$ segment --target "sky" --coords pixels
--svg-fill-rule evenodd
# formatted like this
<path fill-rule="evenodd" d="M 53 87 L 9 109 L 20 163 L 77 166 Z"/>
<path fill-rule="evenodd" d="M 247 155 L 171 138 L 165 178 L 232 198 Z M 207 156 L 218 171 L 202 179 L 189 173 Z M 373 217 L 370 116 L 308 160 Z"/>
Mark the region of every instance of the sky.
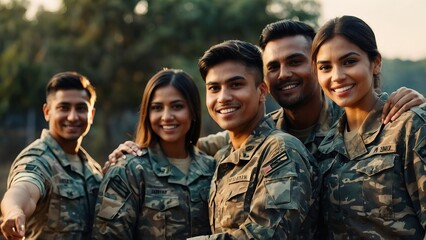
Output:
<path fill-rule="evenodd" d="M 384 58 L 399 58 L 405 60 L 419 60 L 426 59 L 426 0 L 320 0 L 322 7 L 320 22 L 320 26 L 328 20 L 338 16 L 347 15 L 352 15 L 360 18 L 366 22 L 374 31 L 379 50 Z"/>
<path fill-rule="evenodd" d="M 425 41 L 426 37 L 426 0 L 319 0 L 322 6 L 321 13 L 320 24 L 324 23 L 328 20 L 335 17 L 345 15 L 354 15 L 364 20 L 372 28 L 375 33 L 379 50 L 384 58 L 399 58 L 405 60 L 419 60 L 426 59 L 426 45 Z M 41 4 L 48 10 L 53 10 L 59 7 L 60 0 L 30 0 L 30 4 L 35 7 Z M 29 15 L 34 14 L 35 8 L 31 8 L 28 13 Z M 1 3 L 8 0 L 0 0 Z"/>

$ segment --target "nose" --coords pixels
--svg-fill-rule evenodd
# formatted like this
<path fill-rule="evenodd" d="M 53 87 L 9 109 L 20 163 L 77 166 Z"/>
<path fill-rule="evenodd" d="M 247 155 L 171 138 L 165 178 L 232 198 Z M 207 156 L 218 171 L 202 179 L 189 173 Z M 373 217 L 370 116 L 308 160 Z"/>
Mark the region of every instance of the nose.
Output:
<path fill-rule="evenodd" d="M 68 114 L 67 118 L 69 121 L 73 121 L 78 120 L 78 113 L 76 109 L 75 108 L 71 108 L 70 112 Z"/>
<path fill-rule="evenodd" d="M 174 119 L 174 115 L 173 115 L 172 111 L 168 110 L 170 109 L 165 109 L 162 115 L 161 120 L 164 121 L 170 121 Z"/>
<path fill-rule="evenodd" d="M 280 66 L 279 79 L 282 80 L 286 79 L 290 77 L 291 77 L 293 73 L 292 72 L 289 68 L 283 65 Z"/>
<path fill-rule="evenodd" d="M 228 102 L 232 100 L 232 95 L 231 95 L 229 90 L 225 88 L 222 88 L 222 89 L 219 94 L 218 98 L 218 102 L 220 103 L 224 103 Z"/>
<path fill-rule="evenodd" d="M 345 74 L 343 70 L 339 67 L 334 67 L 332 71 L 332 73 L 331 80 L 334 81 L 334 82 L 343 80 L 345 78 Z"/>

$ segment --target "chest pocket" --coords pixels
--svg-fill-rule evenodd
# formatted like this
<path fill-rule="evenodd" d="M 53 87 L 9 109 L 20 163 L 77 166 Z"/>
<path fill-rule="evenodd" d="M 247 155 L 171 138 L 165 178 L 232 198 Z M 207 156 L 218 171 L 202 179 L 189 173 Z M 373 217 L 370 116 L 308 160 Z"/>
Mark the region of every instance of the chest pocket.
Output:
<path fill-rule="evenodd" d="M 220 207 L 218 214 L 221 216 L 217 216 L 222 220 L 222 227 L 235 227 L 239 225 L 236 223 L 242 223 L 246 218 L 249 211 L 250 204 L 245 204 L 245 199 L 251 199 L 252 196 L 247 196 L 249 185 L 250 181 L 240 181 L 229 184 L 223 192 L 219 192 L 216 194 L 226 194 L 223 198 L 223 204 L 217 203 L 216 207 Z"/>
<path fill-rule="evenodd" d="M 53 192 L 50 202 L 48 216 L 49 214 L 47 226 L 53 229 L 60 229 L 63 231 L 81 231 L 88 227 L 87 225 L 88 223 L 84 220 L 89 219 L 88 214 L 89 213 L 88 204 L 86 196 L 84 187 L 80 184 L 71 179 L 67 179 L 64 181 L 68 183 L 59 183 L 56 188 Z"/>
<path fill-rule="evenodd" d="M 153 219 L 156 223 L 153 225 L 162 227 L 158 227 L 164 229 L 167 224 L 168 220 L 172 214 L 174 210 L 178 208 L 180 202 L 178 197 L 170 195 L 153 195 L 147 194 L 144 199 L 143 219 Z"/>
<path fill-rule="evenodd" d="M 372 216 L 376 216 L 385 219 L 394 219 L 393 198 L 394 182 L 403 177 L 401 176 L 397 176 L 394 169 L 397 156 L 393 154 L 388 154 L 386 155 L 376 155 L 370 158 L 360 161 L 355 167 L 357 173 L 362 174 L 362 196 L 364 200 L 364 208 L 366 213 Z"/>

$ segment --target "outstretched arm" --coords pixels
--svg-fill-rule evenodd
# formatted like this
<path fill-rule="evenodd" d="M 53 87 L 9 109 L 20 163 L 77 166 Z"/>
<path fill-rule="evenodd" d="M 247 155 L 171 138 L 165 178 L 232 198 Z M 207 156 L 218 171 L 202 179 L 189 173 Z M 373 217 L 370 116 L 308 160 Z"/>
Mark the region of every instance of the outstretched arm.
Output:
<path fill-rule="evenodd" d="M 26 219 L 33 214 L 36 208 L 36 205 L 41 196 L 39 188 L 34 184 L 30 182 L 18 182 L 11 187 L 5 194 L 3 199 L 1 203 L 1 210 L 4 217 L 1 225 L 1 229 L 4 236 L 8 239 L 20 239 L 25 237 L 25 229 Z"/>
<path fill-rule="evenodd" d="M 388 100 L 385 105 L 383 110 L 382 117 L 384 124 L 386 124 L 397 119 L 401 114 L 407 111 L 411 108 L 422 104 L 426 102 L 426 98 L 423 95 L 412 89 L 404 87 L 401 87 L 395 91 L 390 95 Z"/>

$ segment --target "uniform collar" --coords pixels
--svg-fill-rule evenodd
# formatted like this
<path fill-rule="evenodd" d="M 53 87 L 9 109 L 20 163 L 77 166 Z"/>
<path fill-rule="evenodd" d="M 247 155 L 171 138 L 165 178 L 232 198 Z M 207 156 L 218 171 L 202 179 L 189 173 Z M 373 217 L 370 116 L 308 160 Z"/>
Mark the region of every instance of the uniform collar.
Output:
<path fill-rule="evenodd" d="M 265 116 L 261 121 L 242 145 L 239 149 L 233 152 L 231 151 L 232 147 L 230 144 L 227 149 L 228 154 L 222 155 L 221 163 L 231 163 L 236 164 L 240 161 L 249 161 L 257 149 L 266 138 L 270 135 L 272 131 L 276 129 L 275 123 L 270 116 Z M 231 154 L 238 154 L 238 157 L 234 158 L 226 158 Z"/>
<path fill-rule="evenodd" d="M 66 154 L 62 148 L 59 144 L 51 135 L 49 129 L 43 129 L 40 137 L 41 141 L 45 143 L 55 156 L 58 162 L 64 167 L 70 167 L 71 169 L 71 164 Z M 91 169 L 90 173 L 93 173 L 96 179 L 100 181 L 102 175 L 102 171 L 100 167 L 94 159 L 88 154 L 86 150 L 79 146 L 78 154 L 83 163 L 83 167 Z M 86 175 L 87 171 L 83 171 L 86 179 L 92 176 L 92 174 L 87 174 Z M 95 171 L 96 168 L 96 173 Z"/>
<path fill-rule="evenodd" d="M 381 116 L 385 102 L 389 96 L 385 93 L 380 95 L 380 96 L 373 108 L 368 115 L 360 127 L 358 131 L 359 137 L 353 140 L 358 142 L 352 145 L 355 147 L 349 150 L 353 159 L 366 153 L 367 151 L 366 145 L 372 143 L 377 137 L 384 125 L 382 121 Z M 347 120 L 345 113 L 336 124 L 332 128 L 328 133 L 324 139 L 319 147 L 320 151 L 326 154 L 328 154 L 334 151 L 338 152 L 343 155 L 348 156 L 348 154 L 344 143 L 344 139 L 342 134 L 346 126 Z"/>
<path fill-rule="evenodd" d="M 176 167 L 170 163 L 167 157 L 161 149 L 160 145 L 156 144 L 155 146 L 148 148 L 149 160 L 153 168 L 154 173 L 159 177 L 168 177 L 168 182 L 186 185 L 197 179 L 200 176 L 213 176 L 212 167 L 208 164 L 214 164 L 211 159 L 207 156 L 202 156 L 200 152 L 194 147 L 190 152 L 191 163 L 187 177 Z"/>
<path fill-rule="evenodd" d="M 56 157 L 62 166 L 66 166 L 70 165 L 70 162 L 64 151 L 57 141 L 52 137 L 49 130 L 47 129 L 43 129 L 41 135 L 40 139 L 47 145 Z M 80 154 L 81 150 L 81 148 L 79 148 L 79 152 L 78 153 L 79 155 L 83 155 L 86 153 L 85 151 Z M 87 160 L 86 156 L 82 156 L 82 159 Z"/>
<path fill-rule="evenodd" d="M 304 142 L 305 146 L 306 144 L 314 141 L 316 137 L 325 137 L 331 128 L 335 123 L 343 114 L 343 110 L 337 105 L 327 97 L 326 97 L 321 90 L 321 96 L 324 101 L 322 107 L 318 121 L 316 125 Z M 285 113 L 283 108 L 281 108 L 269 114 L 272 118 L 276 124 L 276 127 L 285 131 L 288 132 L 288 121 Z"/>

